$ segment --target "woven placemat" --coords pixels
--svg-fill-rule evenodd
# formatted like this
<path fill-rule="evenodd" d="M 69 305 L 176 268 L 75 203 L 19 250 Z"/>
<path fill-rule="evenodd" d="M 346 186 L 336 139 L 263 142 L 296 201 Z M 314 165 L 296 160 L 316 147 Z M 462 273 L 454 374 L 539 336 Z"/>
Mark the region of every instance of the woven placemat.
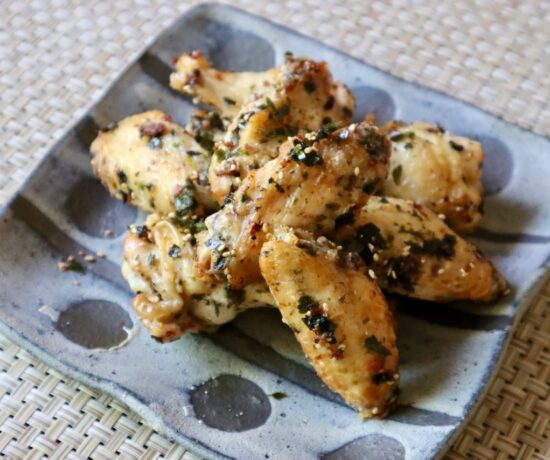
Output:
<path fill-rule="evenodd" d="M 466 100 L 509 121 L 544 135 L 550 135 L 550 2 L 502 0 L 387 1 L 239 0 L 231 3 L 301 31 L 393 74 Z M 170 2 L 166 0 L 140 0 L 135 2 L 36 0 L 25 2 L 0 1 L 0 186 L 0 206 L 6 203 L 55 140 L 100 97 L 103 89 L 162 29 L 195 2 Z M 0 454 L 13 459 L 56 458 L 195 458 L 181 447 L 159 436 L 124 405 L 61 375 L 0 336 Z M 550 459 L 550 315 L 550 286 L 546 288 L 529 309 L 516 332 L 488 394 L 448 454 L 449 459 L 474 458 Z"/>

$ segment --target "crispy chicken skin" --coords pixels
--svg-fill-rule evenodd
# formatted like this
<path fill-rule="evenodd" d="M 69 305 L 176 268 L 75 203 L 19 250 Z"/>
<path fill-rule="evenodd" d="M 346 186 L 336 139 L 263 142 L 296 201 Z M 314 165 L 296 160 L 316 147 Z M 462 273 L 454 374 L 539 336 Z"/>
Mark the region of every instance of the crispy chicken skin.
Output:
<path fill-rule="evenodd" d="M 113 196 L 144 210 L 165 214 L 176 211 L 183 213 L 204 213 L 205 209 L 215 209 L 217 205 L 212 196 L 208 184 L 207 171 L 212 154 L 194 139 L 198 134 L 205 136 L 209 121 L 207 115 L 196 115 L 193 119 L 193 125 L 196 133 L 192 133 L 172 121 L 169 116 L 158 110 L 152 110 L 126 118 L 110 129 L 100 132 L 91 146 L 93 171 Z"/>
<path fill-rule="evenodd" d="M 453 231 L 427 207 L 403 199 L 372 196 L 364 207 L 356 211 L 349 223 L 337 229 L 334 239 L 350 250 L 358 251 L 369 268 L 369 272 L 382 288 L 390 292 L 421 299 L 442 302 L 465 300 L 492 302 L 508 291 L 507 284 L 490 261 L 485 258 L 473 245 L 465 241 Z"/>
<path fill-rule="evenodd" d="M 396 399 L 399 378 L 398 369 L 398 354 L 392 314 L 377 284 L 368 277 L 362 261 L 356 256 L 341 253 L 324 236 L 316 240 L 284 229 L 276 231 L 275 238 L 263 245 L 260 257 L 261 271 L 282 314 L 283 320 L 293 331 L 304 352 L 320 377 L 328 387 L 342 396 L 348 404 L 360 411 L 363 417 L 384 417 Z"/>
<path fill-rule="evenodd" d="M 379 134 L 377 128 L 364 122 L 329 133 L 319 132 L 291 138 L 281 146 L 279 156 L 262 167 L 249 173 L 239 188 L 221 210 L 205 219 L 211 236 L 206 243 L 212 251 L 210 268 L 228 281 L 232 287 L 239 288 L 261 279 L 258 263 L 260 248 L 275 225 L 284 225 L 324 234 L 332 230 L 336 222 L 346 218 L 350 206 L 363 207 L 370 194 L 382 185 L 386 177 L 389 158 L 389 143 L 386 137 Z"/>
<path fill-rule="evenodd" d="M 235 190 L 249 171 L 258 168 L 277 156 L 280 144 L 290 136 L 300 133 L 317 130 L 328 123 L 335 123 L 342 126 L 350 123 L 352 111 L 355 105 L 353 96 L 344 84 L 334 81 L 326 63 L 287 55 L 283 65 L 261 73 L 232 73 L 211 69 L 200 53 L 181 55 L 176 64 L 178 72 L 171 76 L 172 86 L 184 91 L 213 106 L 226 116 L 232 119 L 223 141 L 217 144 L 209 173 L 212 190 L 219 203 L 223 202 L 226 195 Z M 181 86 L 182 81 L 192 81 Z"/>
<path fill-rule="evenodd" d="M 125 238 L 122 271 L 132 290 L 137 294 L 134 300 L 133 306 L 138 316 L 151 335 L 161 340 L 172 340 L 186 332 L 207 331 L 230 321 L 242 310 L 261 305 L 275 305 L 264 282 L 249 285 L 241 290 L 231 289 L 217 278 L 201 270 L 198 262 L 205 248 L 203 244 L 206 234 L 199 222 L 191 222 L 185 227 L 152 214 L 143 226 L 134 226 Z"/>
<path fill-rule="evenodd" d="M 392 143 L 392 150 L 390 166 L 390 174 L 384 186 L 383 195 L 408 199 L 427 206 L 437 214 L 444 215 L 449 226 L 459 233 L 469 232 L 475 229 L 481 219 L 482 199 L 481 168 L 483 160 L 483 153 L 480 143 L 463 137 L 456 136 L 444 130 L 439 126 L 421 122 L 405 125 L 395 122 L 391 122 L 380 129 L 387 132 Z"/>

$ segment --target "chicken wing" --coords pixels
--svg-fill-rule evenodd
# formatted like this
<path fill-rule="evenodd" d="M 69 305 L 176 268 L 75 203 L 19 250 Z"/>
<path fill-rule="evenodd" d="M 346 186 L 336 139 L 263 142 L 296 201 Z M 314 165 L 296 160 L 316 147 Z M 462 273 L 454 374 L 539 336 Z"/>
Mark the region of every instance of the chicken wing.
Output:
<path fill-rule="evenodd" d="M 170 117 L 157 109 L 126 118 L 110 129 L 100 132 L 91 146 L 93 171 L 113 196 L 147 211 L 152 211 L 163 215 L 176 211 L 181 214 L 204 214 L 205 210 L 217 208 L 217 204 L 213 198 L 209 187 L 207 172 L 211 156 L 206 139 L 212 139 L 212 145 L 215 140 L 214 132 L 222 132 L 218 124 L 214 123 L 215 119 L 204 113 L 195 114 L 190 126 L 194 131 L 190 132 L 172 121 Z"/>
<path fill-rule="evenodd" d="M 392 314 L 378 286 L 367 275 L 362 261 L 356 256 L 342 253 L 324 237 L 315 240 L 310 237 L 279 228 L 275 233 L 275 238 L 263 245 L 260 257 L 261 271 L 282 314 L 284 322 L 290 326 L 302 348 L 317 373 L 330 389 L 338 393 L 365 417 L 385 416 L 396 399 L 399 376 L 398 372 L 398 354 Z"/>
<path fill-rule="evenodd" d="M 363 208 L 356 211 L 346 224 L 337 229 L 333 238 L 348 249 L 358 251 L 369 268 L 369 274 L 387 291 L 425 300 L 444 302 L 456 300 L 470 300 L 492 302 L 508 291 L 506 282 L 491 263 L 471 244 L 467 242 L 454 232 L 427 207 L 403 199 L 372 196 Z"/>
<path fill-rule="evenodd" d="M 248 174 L 236 192 L 219 211 L 205 219 L 211 237 L 206 242 L 212 252 L 210 269 L 228 281 L 232 287 L 239 288 L 261 279 L 258 263 L 260 248 L 275 225 L 285 225 L 323 234 L 333 230 L 335 223 L 341 224 L 349 218 L 349 207 L 354 206 L 362 207 L 367 201 L 369 194 L 381 187 L 386 177 L 389 158 L 389 142 L 385 136 L 380 135 L 376 127 L 362 122 L 330 133 L 321 131 L 291 138 L 281 146 L 279 156 L 262 167 Z"/>
<path fill-rule="evenodd" d="M 176 64 L 178 71 L 170 77 L 172 86 L 194 96 L 218 109 L 223 115 L 233 117 L 223 141 L 217 144 L 209 173 L 212 190 L 218 201 L 222 203 L 227 194 L 234 191 L 249 171 L 258 168 L 277 156 L 279 147 L 287 138 L 301 132 L 314 131 L 329 123 L 350 124 L 354 101 L 353 96 L 343 84 L 334 81 L 326 63 L 287 55 L 283 65 L 261 73 L 240 73 L 222 72 L 210 68 L 204 58 L 198 53 L 181 55 Z M 192 81 L 182 86 L 181 81 Z"/>
<path fill-rule="evenodd" d="M 127 235 L 124 244 L 124 261 L 122 267 L 123 275 L 136 295 L 133 306 L 138 316 L 151 335 L 161 340 L 172 340 L 187 332 L 212 329 L 231 320 L 242 310 L 263 305 L 275 305 L 264 281 L 246 286 L 241 290 L 231 288 L 217 278 L 200 269 L 201 251 L 205 251 L 204 240 L 207 236 L 202 222 L 189 219 L 183 223 L 179 220 L 161 218 L 156 215 L 151 215 L 144 225 L 134 226 Z"/>
<path fill-rule="evenodd" d="M 482 202 L 481 168 L 483 160 L 483 150 L 478 142 L 451 134 L 439 126 L 421 122 L 405 125 L 395 122 L 389 122 L 382 130 L 389 133 L 389 137 L 392 142 L 392 150 L 390 166 L 390 174 L 384 186 L 383 195 L 408 199 L 427 206 L 436 213 L 444 215 L 450 227 L 459 232 L 468 232 L 474 230 L 481 218 Z"/>

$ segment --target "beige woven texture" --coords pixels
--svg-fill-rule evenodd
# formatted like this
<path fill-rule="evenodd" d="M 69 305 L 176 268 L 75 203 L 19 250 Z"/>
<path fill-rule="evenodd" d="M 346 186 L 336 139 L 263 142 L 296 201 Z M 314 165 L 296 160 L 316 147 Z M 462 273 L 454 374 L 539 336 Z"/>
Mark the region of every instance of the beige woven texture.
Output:
<path fill-rule="evenodd" d="M 461 98 L 518 125 L 544 135 L 550 135 L 550 1 L 477 0 L 453 1 L 375 1 L 242 0 L 231 3 L 296 29 L 403 78 Z M 194 2 L 160 0 L 120 1 L 0 1 L 0 202 L 5 204 L 63 131 L 100 97 L 103 89 L 159 33 Z M 146 458 L 191 459 L 193 455 L 156 433 L 125 406 L 56 372 L 0 336 L 0 453 L 11 459 L 59 458 L 80 459 Z M 550 286 L 546 288 L 529 309 L 515 333 L 496 378 L 483 401 L 447 455 L 449 459 L 550 459 Z"/>

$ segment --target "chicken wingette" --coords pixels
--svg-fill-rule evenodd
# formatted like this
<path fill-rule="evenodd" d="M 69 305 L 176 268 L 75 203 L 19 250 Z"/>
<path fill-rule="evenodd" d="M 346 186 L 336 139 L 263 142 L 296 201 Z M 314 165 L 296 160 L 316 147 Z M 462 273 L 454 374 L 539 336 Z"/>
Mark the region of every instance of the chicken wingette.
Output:
<path fill-rule="evenodd" d="M 178 218 L 168 219 L 152 214 L 143 225 L 133 226 L 125 238 L 122 271 L 123 275 L 136 295 L 133 306 L 138 316 L 151 335 L 161 340 L 172 340 L 187 332 L 212 329 L 231 320 L 242 310 L 263 305 L 275 305 L 263 280 L 247 286 L 240 290 L 233 289 L 207 272 L 201 270 L 199 261 L 205 251 L 204 240 L 207 236 L 202 222 L 189 219 L 183 221 Z"/>
<path fill-rule="evenodd" d="M 345 224 L 338 227 L 332 238 L 348 249 L 359 252 L 367 265 L 370 275 L 384 289 L 390 292 L 430 301 L 447 302 L 457 300 L 467 300 L 493 302 L 508 291 L 507 284 L 491 262 L 486 259 L 474 246 L 463 239 L 452 230 L 427 207 L 410 201 L 396 198 L 372 196 L 362 208 L 354 210 Z"/>
<path fill-rule="evenodd" d="M 326 63 L 287 55 L 283 65 L 260 73 L 232 73 L 211 69 L 201 53 L 195 53 L 181 55 L 176 64 L 177 72 L 170 77 L 172 86 L 193 96 L 219 110 L 221 114 L 232 120 L 222 142 L 217 143 L 209 172 L 209 178 L 213 193 L 220 204 L 229 193 L 234 191 L 250 170 L 256 169 L 277 156 L 280 144 L 290 136 L 318 129 L 327 124 L 346 125 L 350 123 L 354 102 L 353 96 L 344 85 L 333 80 Z"/>
<path fill-rule="evenodd" d="M 187 129 L 173 122 L 169 116 L 157 109 L 128 117 L 106 130 L 101 131 L 91 145 L 92 163 L 93 171 L 113 196 L 146 211 L 156 212 L 163 215 L 173 212 L 181 214 L 204 214 L 206 210 L 217 209 L 217 204 L 212 195 L 208 182 L 207 172 L 211 157 L 211 148 L 217 135 L 222 132 L 220 120 L 199 111 L 192 119 Z"/>
<path fill-rule="evenodd" d="M 481 218 L 482 200 L 481 168 L 483 160 L 483 151 L 479 142 L 454 135 L 436 125 L 420 122 L 407 125 L 396 122 L 391 122 L 381 128 L 389 137 L 392 143 L 392 149 L 389 176 L 384 186 L 383 195 L 408 199 L 427 206 L 437 214 L 444 215 L 449 226 L 458 232 L 468 232 L 474 230 Z"/>
<path fill-rule="evenodd" d="M 386 177 L 389 158 L 389 141 L 372 125 L 362 123 L 328 133 L 321 131 L 291 138 L 281 146 L 279 156 L 262 167 L 248 174 L 238 189 L 220 210 L 205 220 L 210 236 L 205 244 L 213 251 L 209 268 L 235 288 L 241 288 L 249 283 L 261 280 L 258 259 L 260 248 L 276 224 L 312 231 L 320 235 L 333 231 L 335 224 L 346 220 L 351 206 L 361 207 L 366 203 L 369 195 L 381 187 Z"/>
<path fill-rule="evenodd" d="M 398 375 L 398 355 L 394 325 L 392 314 L 378 286 L 368 275 L 361 259 L 355 254 L 347 254 L 340 251 L 323 236 L 315 240 L 301 232 L 293 232 L 286 229 L 276 229 L 274 238 L 263 245 L 260 257 L 261 271 L 282 314 L 284 322 L 290 326 L 307 357 L 319 376 L 329 388 L 341 395 L 348 404 L 360 411 L 364 417 L 385 417 L 397 397 Z"/>

